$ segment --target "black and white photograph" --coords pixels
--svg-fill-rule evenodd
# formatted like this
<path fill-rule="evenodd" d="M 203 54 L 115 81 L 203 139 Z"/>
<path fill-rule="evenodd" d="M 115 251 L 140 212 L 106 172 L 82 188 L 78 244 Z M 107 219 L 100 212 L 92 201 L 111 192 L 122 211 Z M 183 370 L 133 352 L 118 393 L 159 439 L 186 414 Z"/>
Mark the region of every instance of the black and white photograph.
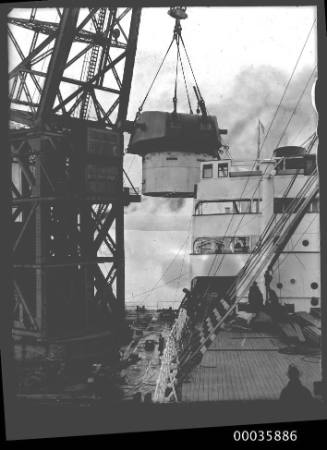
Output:
<path fill-rule="evenodd" d="M 72 411 L 95 412 L 102 408 L 117 412 L 137 410 L 138 426 L 127 420 L 117 429 L 109 427 L 101 432 L 149 431 L 148 410 L 154 419 L 159 410 L 183 417 L 181 428 L 197 427 L 186 415 L 196 407 L 219 408 L 206 424 L 203 416 L 198 426 L 237 426 L 229 441 L 297 441 L 300 432 L 295 422 L 326 419 L 326 350 L 322 343 L 326 330 L 326 270 L 322 248 L 324 228 L 320 206 L 322 176 L 320 133 L 324 120 L 317 104 L 317 85 L 321 84 L 318 30 L 325 22 L 315 3 L 238 4 L 126 5 L 122 2 L 70 4 L 46 2 L 12 3 L 4 10 L 7 44 L 6 96 L 8 100 L 8 189 L 10 193 L 9 296 L 2 299 L 10 305 L 10 339 L 2 344 L 3 393 L 6 398 L 6 378 L 11 378 L 16 409 L 36 408 L 66 414 Z M 281 422 L 268 433 L 249 419 L 251 410 L 257 423 Z M 66 435 L 90 434 L 86 428 L 67 425 Z M 159 424 L 162 431 L 178 427 L 172 418 Z M 11 426 L 22 440 L 18 424 Z M 294 422 L 293 427 L 285 427 L 282 422 Z M 7 438 L 17 439 L 12 430 Z"/>

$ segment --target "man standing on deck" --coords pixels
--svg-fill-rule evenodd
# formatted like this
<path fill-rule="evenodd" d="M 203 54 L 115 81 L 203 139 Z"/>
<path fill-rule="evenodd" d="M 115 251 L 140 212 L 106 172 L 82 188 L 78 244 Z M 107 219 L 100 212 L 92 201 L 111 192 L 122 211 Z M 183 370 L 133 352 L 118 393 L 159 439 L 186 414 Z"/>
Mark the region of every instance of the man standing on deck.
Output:
<path fill-rule="evenodd" d="M 270 285 L 273 278 L 272 275 L 271 270 L 269 267 L 265 272 L 264 277 L 265 281 L 266 295 L 266 303 L 268 302 L 269 298 Z"/>
<path fill-rule="evenodd" d="M 251 308 L 251 312 L 257 313 L 262 307 L 263 305 L 263 296 L 258 286 L 256 281 L 254 281 L 250 287 L 249 292 L 248 298 L 249 304 Z"/>
<path fill-rule="evenodd" d="M 164 350 L 165 342 L 165 341 L 162 335 L 160 333 L 159 338 L 158 349 L 160 357 L 162 356 Z"/>
<path fill-rule="evenodd" d="M 282 391 L 279 399 L 285 403 L 289 404 L 293 403 L 295 406 L 303 404 L 307 404 L 313 401 L 312 395 L 309 389 L 302 385 L 300 378 L 300 371 L 295 365 L 291 364 L 288 369 L 288 374 L 289 381 L 286 387 Z"/>

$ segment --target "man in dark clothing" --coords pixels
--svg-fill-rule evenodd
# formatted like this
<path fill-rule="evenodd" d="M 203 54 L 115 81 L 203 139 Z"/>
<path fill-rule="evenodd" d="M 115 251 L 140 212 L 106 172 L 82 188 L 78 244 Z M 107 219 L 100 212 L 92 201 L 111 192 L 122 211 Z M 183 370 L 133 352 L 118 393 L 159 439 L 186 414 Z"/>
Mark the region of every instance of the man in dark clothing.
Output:
<path fill-rule="evenodd" d="M 300 374 L 299 370 L 295 365 L 291 364 L 289 367 L 287 375 L 288 375 L 289 381 L 286 387 L 282 391 L 280 395 L 280 400 L 285 403 L 289 404 L 293 403 L 295 407 L 301 404 L 307 404 L 313 401 L 312 395 L 309 389 L 302 385 L 300 378 Z"/>
<path fill-rule="evenodd" d="M 165 341 L 161 334 L 160 333 L 158 347 L 159 355 L 162 356 L 164 349 L 165 345 Z"/>
<path fill-rule="evenodd" d="M 183 291 L 185 294 L 185 296 L 181 303 L 180 308 L 181 308 L 185 309 L 190 320 L 192 320 L 195 318 L 197 306 L 197 299 L 194 293 L 189 290 L 186 288 L 184 288 Z"/>
<path fill-rule="evenodd" d="M 249 299 L 249 304 L 251 308 L 251 312 L 257 312 L 262 308 L 263 304 L 263 296 L 258 286 L 256 281 L 254 281 L 251 286 L 249 290 L 248 301 Z"/>
<path fill-rule="evenodd" d="M 274 320 L 278 322 L 279 321 L 284 321 L 282 320 L 287 318 L 287 314 L 284 309 L 284 308 L 280 303 L 279 299 L 276 293 L 273 289 L 269 289 L 269 299 L 267 307 L 267 310 L 273 319 Z"/>
<path fill-rule="evenodd" d="M 280 305 L 279 299 L 276 293 L 273 289 L 269 289 L 269 293 L 268 298 L 269 304 L 272 304 L 270 305 L 274 306 Z"/>
<path fill-rule="evenodd" d="M 268 268 L 265 272 L 264 277 L 265 281 L 266 295 L 266 302 L 268 301 L 269 297 L 269 295 L 270 285 L 273 278 L 272 276 L 271 269 Z"/>
<path fill-rule="evenodd" d="M 185 295 L 184 298 L 183 298 L 179 308 L 180 309 L 182 308 L 187 310 L 188 307 L 190 302 L 191 292 L 186 288 L 184 288 L 183 291 Z"/>

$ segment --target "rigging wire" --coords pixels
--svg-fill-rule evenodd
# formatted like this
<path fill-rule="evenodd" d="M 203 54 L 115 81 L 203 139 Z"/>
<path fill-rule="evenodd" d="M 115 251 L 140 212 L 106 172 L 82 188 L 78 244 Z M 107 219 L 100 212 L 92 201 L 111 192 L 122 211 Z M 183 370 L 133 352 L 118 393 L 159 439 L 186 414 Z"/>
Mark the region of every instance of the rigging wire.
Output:
<path fill-rule="evenodd" d="M 176 63 L 175 74 L 174 93 L 173 101 L 174 109 L 174 113 L 177 113 L 177 98 L 178 80 L 178 76 L 179 50 L 179 38 L 178 33 L 175 38 L 176 42 L 176 48 L 177 46 L 176 53 Z"/>
<path fill-rule="evenodd" d="M 138 110 L 138 114 L 142 112 L 144 105 L 151 91 L 157 77 L 163 65 L 170 50 L 175 39 L 175 37 L 173 37 L 165 54 L 157 71 L 152 82 L 151 83 L 147 92 Z"/>
<path fill-rule="evenodd" d="M 140 293 L 134 294 L 131 296 L 125 299 L 126 301 L 133 298 L 143 296 L 148 293 L 150 294 L 151 293 L 161 288 L 166 286 L 166 285 L 171 283 L 175 281 L 185 277 L 190 274 L 186 273 L 185 273 L 180 276 L 178 276 L 169 280 L 163 284 L 157 286 L 148 290 L 144 291 Z M 145 301 L 144 299 L 143 302 Z"/>
<path fill-rule="evenodd" d="M 236 280 L 225 293 L 225 298 L 232 298 L 236 292 L 236 284 L 244 283 L 244 275 L 248 269 L 253 269 L 256 263 L 255 256 L 258 252 L 253 251 L 251 254 L 252 258 L 250 257 L 245 264 Z M 295 199 L 292 203 L 292 211 L 289 212 L 295 212 L 298 205 L 296 200 L 302 201 L 303 195 L 300 195 L 301 191 L 307 193 L 313 186 L 314 188 L 311 196 L 317 194 L 317 187 L 314 186 L 317 174 L 317 170 L 315 170 L 310 177 L 308 181 L 300 190 L 299 195 L 299 199 Z M 264 247 L 272 243 L 276 232 L 279 238 L 279 233 L 289 220 L 289 214 L 285 213 L 277 224 L 277 230 L 272 230 L 263 243 L 262 241 L 260 252 L 261 254 Z M 204 343 L 202 342 L 199 348 L 193 352 L 191 356 L 186 355 L 180 362 L 182 362 L 182 366 L 189 360 L 191 360 L 200 349 Z M 227 314 L 229 314 L 236 305 L 234 302 L 234 305 L 230 305 L 229 309 L 214 328 L 214 332 Z M 266 249 L 266 253 L 263 262 L 261 259 L 261 265 L 268 257 L 274 253 L 275 250 L 274 245 L 270 250 Z M 302 214 L 306 205 L 302 204 L 297 212 L 298 214 Z M 258 269 L 256 274 L 251 276 L 252 281 L 258 274 Z M 292 227 L 291 222 L 288 226 L 288 233 Z M 190 343 L 186 346 L 190 348 L 191 344 Z"/>
<path fill-rule="evenodd" d="M 315 19 L 308 33 L 305 41 L 298 57 L 295 64 L 292 72 L 286 85 L 283 93 L 279 103 L 273 117 L 268 129 L 267 133 L 265 135 L 262 143 L 260 149 L 260 154 L 266 141 L 273 124 L 274 124 L 276 118 L 279 110 L 281 106 L 287 92 L 289 86 L 292 80 L 301 58 L 314 26 L 316 22 L 316 19 Z"/>
<path fill-rule="evenodd" d="M 186 255 L 187 250 L 187 246 L 185 246 L 184 254 L 183 257 L 182 261 L 179 275 L 181 276 L 181 275 L 183 271 L 184 263 Z M 176 302 L 177 294 L 179 290 L 180 286 L 180 280 L 179 278 L 175 292 L 174 301 L 173 300 L 174 304 Z M 188 236 L 189 238 L 189 233 Z"/>
<path fill-rule="evenodd" d="M 193 114 L 193 110 L 192 109 L 190 97 L 188 88 L 185 74 L 184 69 L 183 63 L 181 58 L 179 46 L 178 45 L 178 49 L 179 59 L 182 71 L 184 83 L 187 99 L 189 107 L 190 114 L 194 115 Z"/>
<path fill-rule="evenodd" d="M 191 230 L 190 229 L 191 225 L 191 221 L 190 219 L 189 224 L 187 230 L 187 235 L 181 246 L 177 252 L 171 260 L 164 271 L 161 275 L 160 277 L 150 290 L 145 291 L 142 293 L 133 296 L 139 296 L 148 293 L 148 294 L 144 300 L 144 303 L 148 298 L 150 294 L 150 293 L 157 289 L 158 289 L 158 285 L 170 268 L 175 260 L 183 249 L 189 239 Z M 181 277 L 177 277 L 172 280 L 173 282 Z M 188 275 L 187 274 L 187 273 L 183 275 L 184 276 Z M 165 285 L 161 285 L 161 287 L 163 286 Z"/>
<path fill-rule="evenodd" d="M 315 66 L 310 75 L 303 89 L 291 114 L 288 121 L 285 126 L 281 136 L 280 137 L 277 144 L 276 144 L 275 148 L 278 148 L 282 140 L 285 135 L 288 128 L 296 112 L 299 105 L 300 104 L 307 89 L 311 80 L 311 79 L 315 73 L 317 66 Z"/>
<path fill-rule="evenodd" d="M 195 83 L 196 88 L 201 100 L 203 101 L 203 99 L 202 95 L 200 91 L 200 89 L 195 76 L 191 63 L 186 47 L 182 36 L 180 36 L 181 40 L 185 53 L 190 69 Z"/>
<path fill-rule="evenodd" d="M 311 33 L 314 25 L 317 19 L 315 19 L 310 29 L 306 39 L 303 46 L 297 59 L 294 67 L 287 83 L 284 89 L 284 91 L 271 121 L 267 132 L 261 145 L 259 154 L 260 153 L 266 141 L 268 135 L 277 116 L 279 110 L 285 97 L 290 84 L 293 77 L 302 55 Z M 253 200 L 254 195 L 258 188 L 266 173 L 268 169 L 268 165 L 259 181 L 256 189 L 251 199 Z M 228 224 L 224 237 L 225 238 L 232 223 L 234 216 L 235 215 L 231 215 L 231 218 Z M 248 178 L 245 183 L 245 185 L 242 191 L 240 199 L 242 199 L 247 186 L 251 178 Z M 208 276 L 213 268 L 217 258 L 214 258 L 211 265 L 209 269 Z M 239 231 L 238 230 L 245 216 L 242 216 L 237 226 L 235 231 Z M 220 268 L 225 257 L 223 257 L 215 273 L 215 275 Z M 253 169 L 257 163 L 257 158 L 253 164 Z"/>
<path fill-rule="evenodd" d="M 307 227 L 305 229 L 300 236 L 293 246 L 292 245 L 291 250 L 293 250 L 303 237 L 311 226 L 312 224 L 316 219 L 316 217 L 314 216 Z M 290 253 L 289 253 L 285 255 L 285 256 L 279 264 L 279 267 L 283 264 L 290 255 Z"/>
<path fill-rule="evenodd" d="M 270 227 L 274 223 L 275 219 L 273 215 L 267 225 L 268 229 L 264 231 L 260 238 L 260 239 L 256 245 L 257 246 L 259 242 L 267 233 Z M 252 196 L 251 201 L 253 200 L 254 196 L 258 189 L 268 168 L 268 165 L 258 182 L 255 191 L 254 191 Z M 222 254 L 222 257 L 218 266 L 214 273 L 211 276 L 216 276 L 219 271 L 221 267 L 224 260 L 226 254 Z M 208 276 L 210 276 L 210 274 L 211 270 L 213 269 L 214 265 L 218 258 L 218 254 L 216 254 L 212 262 L 208 272 Z M 226 231 L 224 235 L 224 239 L 226 237 L 230 226 L 235 215 L 231 215 L 231 219 L 230 220 Z M 236 227 L 234 234 L 237 232 L 245 216 L 243 215 L 240 220 Z M 242 198 L 249 179 L 248 179 L 242 192 L 241 197 Z M 210 286 L 210 283 L 204 294 L 204 296 L 208 294 Z M 279 161 L 277 162 L 276 162 L 275 166 L 281 162 Z M 295 174 L 296 178 L 297 174 Z"/>

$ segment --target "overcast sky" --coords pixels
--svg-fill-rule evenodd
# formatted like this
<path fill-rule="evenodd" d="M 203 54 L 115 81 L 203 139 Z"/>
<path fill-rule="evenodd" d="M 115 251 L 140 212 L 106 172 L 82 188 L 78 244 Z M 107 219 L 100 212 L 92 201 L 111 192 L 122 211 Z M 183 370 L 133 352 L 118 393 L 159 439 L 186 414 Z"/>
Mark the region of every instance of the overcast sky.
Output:
<path fill-rule="evenodd" d="M 256 156 L 256 126 L 259 118 L 267 129 L 316 16 L 316 7 L 198 7 L 187 9 L 188 19 L 182 22 L 182 33 L 198 83 L 210 114 L 217 114 L 219 127 L 229 129 L 225 141 L 230 147 L 233 157 L 242 158 Z M 182 301 L 181 289 L 189 284 L 190 224 L 193 200 L 171 200 L 143 197 L 141 204 L 131 205 L 126 211 L 125 251 L 126 257 L 126 301 L 144 303 L 155 306 L 162 301 Z M 167 8 L 143 8 L 129 108 L 129 119 L 134 119 L 136 112 L 142 101 L 172 37 L 174 22 L 167 13 Z M 263 150 L 265 156 L 269 156 L 277 143 L 284 127 L 293 110 L 296 103 L 316 64 L 316 27 L 314 26 L 282 105 L 278 116 Z M 311 101 L 311 87 L 314 81 L 313 76 L 281 144 L 300 144 L 315 130 L 316 116 Z M 171 51 L 145 105 L 144 110 L 172 111 L 175 52 Z M 141 181 L 141 162 L 139 157 L 126 154 L 124 167 L 137 187 Z M 185 95 L 180 89 L 181 102 L 179 112 L 188 112 Z M 181 279 L 173 280 L 184 274 Z"/>
<path fill-rule="evenodd" d="M 217 116 L 220 128 L 228 128 L 228 135 L 224 138 L 234 158 L 250 158 L 256 155 L 257 125 L 259 118 L 267 130 L 316 16 L 316 7 L 200 7 L 187 9 L 188 18 L 182 22 L 182 33 L 194 71 L 209 113 Z M 131 204 L 125 211 L 126 301 L 144 303 L 155 306 L 164 301 L 181 302 L 181 288 L 190 285 L 189 264 L 192 199 L 171 200 L 143 197 L 141 204 Z M 314 26 L 276 120 L 263 149 L 263 156 L 270 156 L 277 143 L 305 85 L 309 79 L 309 84 L 280 145 L 294 144 L 299 146 L 315 129 L 317 117 L 312 105 L 311 94 L 315 76 L 310 77 L 316 65 L 316 26 Z M 133 120 L 172 38 L 174 21 L 168 14 L 166 8 L 143 8 L 129 105 L 128 118 Z M 144 110 L 172 111 L 176 51 L 173 47 L 144 106 Z M 127 154 L 124 160 L 124 166 L 135 186 L 139 187 L 141 182 L 141 157 Z M 178 112 L 188 112 L 185 92 L 180 88 Z M 39 11 L 38 19 L 56 17 L 55 9 Z M 13 50 L 10 55 L 10 66 L 16 65 L 18 56 Z M 30 12 L 24 9 L 13 12 L 17 16 L 28 17 Z M 22 49 L 27 53 L 30 41 L 21 38 Z M 192 92 L 190 72 L 185 72 Z M 20 30 L 22 38 L 29 33 Z M 77 76 L 82 68 L 77 67 Z M 126 134 L 125 147 L 129 140 Z"/>

